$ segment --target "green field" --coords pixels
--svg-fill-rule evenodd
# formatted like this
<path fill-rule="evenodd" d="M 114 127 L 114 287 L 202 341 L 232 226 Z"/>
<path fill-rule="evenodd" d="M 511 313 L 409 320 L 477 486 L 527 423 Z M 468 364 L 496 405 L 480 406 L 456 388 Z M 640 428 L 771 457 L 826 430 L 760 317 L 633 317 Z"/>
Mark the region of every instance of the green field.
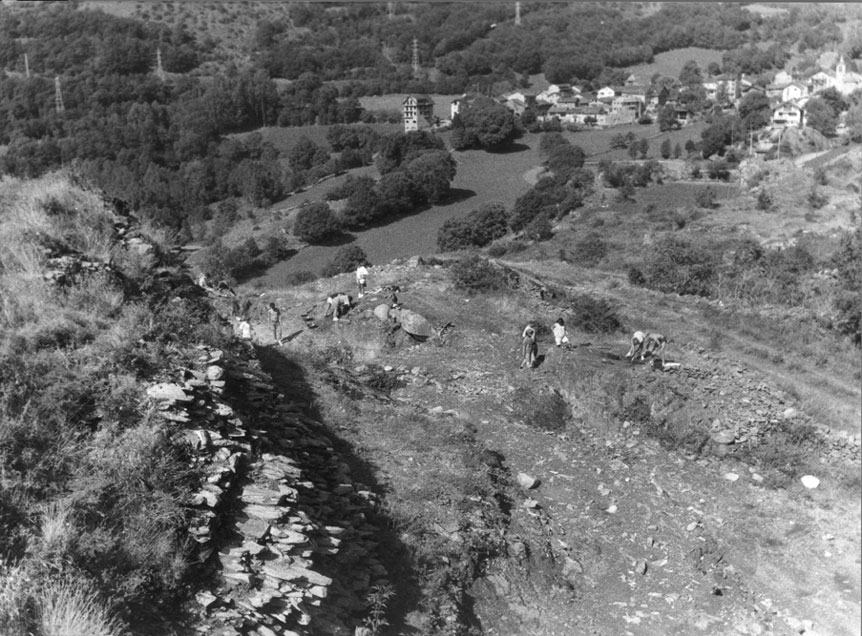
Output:
<path fill-rule="evenodd" d="M 657 73 L 668 77 L 677 78 L 685 63 L 690 60 L 694 60 L 704 71 L 710 62 L 721 63 L 722 51 L 695 47 L 688 47 L 656 54 L 652 63 L 633 66 L 626 69 L 637 77 L 638 84 L 648 84 L 651 77 Z"/>
<path fill-rule="evenodd" d="M 516 199 L 530 188 L 535 178 L 535 168 L 541 164 L 542 158 L 538 152 L 539 134 L 528 134 L 519 140 L 515 150 L 505 153 L 489 153 L 482 151 L 453 152 L 459 167 L 452 185 L 454 196 L 446 203 L 430 207 L 385 225 L 349 234 L 351 241 L 362 248 L 374 264 L 387 263 L 396 258 L 435 253 L 438 229 L 449 219 L 462 217 L 486 202 L 499 201 L 511 210 Z M 654 134 L 659 135 L 650 141 L 649 157 L 658 157 L 660 143 L 666 136 L 683 145 L 687 139 L 699 140 L 701 125 L 695 124 L 684 129 L 659 134 L 656 126 L 619 127 L 565 134 L 573 144 L 579 145 L 596 160 L 606 157 L 616 160 L 629 160 L 626 150 L 606 152 L 614 135 L 633 129 L 639 137 Z M 268 286 L 283 286 L 289 275 L 304 271 L 319 272 L 333 257 L 339 246 L 309 246 L 303 248 L 293 257 L 274 266 L 261 279 Z M 692 200 L 697 186 L 683 190 L 676 189 L 663 194 L 650 191 L 645 200 L 663 206 L 675 201 L 677 206 Z M 277 207 L 294 206 L 305 200 L 319 200 L 336 182 L 328 181 L 308 188 L 300 195 L 294 195 Z"/>

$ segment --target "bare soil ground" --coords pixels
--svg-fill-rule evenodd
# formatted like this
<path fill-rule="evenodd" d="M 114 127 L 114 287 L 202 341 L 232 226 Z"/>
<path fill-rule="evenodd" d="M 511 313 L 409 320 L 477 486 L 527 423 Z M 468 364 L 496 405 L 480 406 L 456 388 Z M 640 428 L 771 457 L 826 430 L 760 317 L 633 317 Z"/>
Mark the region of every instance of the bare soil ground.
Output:
<path fill-rule="evenodd" d="M 782 385 L 782 375 L 747 351 L 758 338 L 727 321 L 720 352 L 710 346 L 707 326 L 715 321 L 716 307 L 678 297 L 657 298 L 603 273 L 555 264 L 518 263 L 524 273 L 619 302 L 625 325 L 659 327 L 676 336 L 668 357 L 681 367 L 665 372 L 619 359 L 628 347 L 624 332 L 600 336 L 570 330 L 572 349 L 556 349 L 546 334 L 540 338 L 541 363 L 535 370 L 518 369 L 520 331 L 529 319 L 548 325 L 566 309 L 525 289 L 505 295 L 467 297 L 453 289 L 445 267 L 395 265 L 372 267 L 371 286 L 400 285 L 399 300 L 438 326 L 451 321 L 455 327 L 446 337 L 422 343 L 388 331 L 370 312 L 384 297 L 371 293 L 340 323 L 322 320 L 321 297 L 332 286 L 351 289 L 351 276 L 268 292 L 263 300 L 275 300 L 285 311 L 287 340 L 279 349 L 304 366 L 324 421 L 370 466 L 406 553 L 422 567 L 412 571 L 387 564 L 402 576 L 390 607 L 391 633 L 456 633 L 470 626 L 484 634 L 655 634 L 808 634 L 857 636 L 860 632 L 860 537 L 859 462 L 816 445 L 800 446 L 799 469 L 821 478 L 818 489 L 806 490 L 795 473 L 752 458 L 742 441 L 728 453 L 710 443 L 707 434 L 717 426 L 759 427 L 765 440 L 787 420 L 859 430 L 860 391 L 841 363 L 800 367 L 793 381 L 814 387 L 845 416 L 826 423 Z M 518 485 L 519 472 L 536 478 L 539 485 L 528 489 Z M 261 344 L 273 344 L 261 322 L 254 325 Z M 301 316 L 309 311 L 317 316 L 317 329 L 308 329 Z M 670 444 L 665 432 L 674 429 L 683 433 Z"/>

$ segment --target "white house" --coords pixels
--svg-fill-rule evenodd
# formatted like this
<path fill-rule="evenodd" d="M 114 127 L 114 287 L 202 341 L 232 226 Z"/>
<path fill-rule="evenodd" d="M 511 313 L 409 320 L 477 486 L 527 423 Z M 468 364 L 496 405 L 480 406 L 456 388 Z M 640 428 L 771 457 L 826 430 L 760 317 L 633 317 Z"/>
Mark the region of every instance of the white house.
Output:
<path fill-rule="evenodd" d="M 800 81 L 792 81 L 784 87 L 781 93 L 781 98 L 782 102 L 788 102 L 795 101 L 807 95 L 808 93 L 808 87 Z"/>
<path fill-rule="evenodd" d="M 410 95 L 405 98 L 402 103 L 402 116 L 405 132 L 414 131 L 427 128 L 433 125 L 434 119 L 433 111 L 434 103 L 429 96 L 416 96 Z"/>
<path fill-rule="evenodd" d="M 772 121 L 772 125 L 787 127 L 791 126 L 804 127 L 805 123 L 804 113 L 804 109 L 796 103 L 788 102 L 784 102 L 773 108 Z"/>
<path fill-rule="evenodd" d="M 609 86 L 605 86 L 597 91 L 596 95 L 598 100 L 607 99 L 611 99 L 617 95 L 615 89 Z"/>

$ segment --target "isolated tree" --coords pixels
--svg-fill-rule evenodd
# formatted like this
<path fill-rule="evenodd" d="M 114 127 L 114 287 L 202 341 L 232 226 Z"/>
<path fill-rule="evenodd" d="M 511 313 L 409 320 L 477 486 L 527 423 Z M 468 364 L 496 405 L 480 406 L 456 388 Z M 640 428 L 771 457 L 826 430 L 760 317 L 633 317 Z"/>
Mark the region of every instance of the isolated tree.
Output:
<path fill-rule="evenodd" d="M 329 277 L 342 273 L 354 271 L 359 265 L 367 265 L 369 261 L 367 256 L 363 249 L 357 245 L 348 245 L 342 247 L 338 250 L 333 258 L 324 268 L 322 272 L 322 276 Z"/>
<path fill-rule="evenodd" d="M 749 91 L 741 100 L 738 108 L 738 112 L 740 131 L 747 133 L 749 130 L 757 130 L 767 125 L 771 119 L 772 109 L 769 100 L 765 94 L 758 91 Z"/>
<path fill-rule="evenodd" d="M 293 234 L 302 240 L 312 244 L 321 242 L 338 232 L 339 228 L 338 222 L 328 205 L 323 202 L 317 202 L 300 209 L 296 216 L 293 229 Z"/>
<path fill-rule="evenodd" d="M 660 147 L 660 154 L 663 159 L 667 159 L 671 158 L 672 146 L 670 138 L 666 138 L 662 143 Z"/>
<path fill-rule="evenodd" d="M 650 145 L 648 139 L 644 137 L 645 138 L 641 138 L 637 144 L 639 153 L 641 159 L 646 159 L 649 149 Z"/>
<path fill-rule="evenodd" d="M 679 76 L 679 80 L 682 85 L 687 87 L 698 86 L 702 86 L 703 80 L 701 69 L 695 60 L 689 60 L 684 64 Z"/>
<path fill-rule="evenodd" d="M 452 144 L 454 149 L 479 148 L 488 150 L 501 148 L 511 143 L 517 135 L 513 113 L 506 107 L 490 99 L 481 98 L 466 107 L 453 120 Z"/>
<path fill-rule="evenodd" d="M 682 149 L 681 145 L 677 142 L 674 146 L 673 155 L 675 159 L 679 159 L 681 157 L 682 153 Z"/>
<path fill-rule="evenodd" d="M 556 175 L 565 178 L 577 169 L 583 167 L 586 155 L 581 147 L 567 144 L 555 147 L 550 153 L 544 165 Z"/>
<path fill-rule="evenodd" d="M 436 203 L 442 200 L 449 193 L 450 183 L 456 172 L 456 162 L 450 153 L 444 150 L 435 150 L 427 151 L 413 160 L 405 166 L 405 172 L 409 177 L 413 186 L 413 190 L 417 199 L 431 203 Z"/>
<path fill-rule="evenodd" d="M 663 132 L 674 129 L 678 129 L 680 125 L 676 117 L 676 112 L 674 107 L 666 104 L 659 111 L 657 119 L 659 126 L 659 130 Z"/>

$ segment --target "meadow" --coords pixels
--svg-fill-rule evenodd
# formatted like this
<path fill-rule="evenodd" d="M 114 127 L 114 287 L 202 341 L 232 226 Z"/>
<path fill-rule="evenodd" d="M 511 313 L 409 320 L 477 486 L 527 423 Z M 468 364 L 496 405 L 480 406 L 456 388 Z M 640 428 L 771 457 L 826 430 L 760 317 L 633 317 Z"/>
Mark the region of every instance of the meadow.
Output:
<path fill-rule="evenodd" d="M 373 264 L 387 263 L 396 258 L 435 254 L 438 229 L 449 219 L 463 217 L 487 202 L 500 202 L 510 210 L 517 199 L 529 189 L 539 174 L 543 159 L 537 149 L 541 134 L 528 133 L 523 136 L 510 152 L 492 153 L 475 150 L 452 153 L 458 163 L 457 173 L 452 183 L 453 194 L 447 202 L 426 208 L 387 224 L 347 234 L 340 244 L 305 246 L 290 258 L 275 265 L 255 280 L 255 284 L 276 287 L 283 286 L 298 272 L 319 273 L 345 242 L 354 243 L 363 249 Z M 660 158 L 660 143 L 666 138 L 683 146 L 688 139 L 698 141 L 703 124 L 698 123 L 679 130 L 660 133 L 657 125 L 635 125 L 563 133 L 571 142 L 583 148 L 592 163 L 604 158 L 615 160 L 631 160 L 625 149 L 609 149 L 612 137 L 631 130 L 639 137 L 650 137 L 649 158 Z M 256 235 L 251 227 L 235 228 L 225 242 L 236 245 L 244 240 L 250 231 L 259 240 L 272 231 L 272 225 L 266 221 L 275 211 L 293 207 L 303 202 L 319 200 L 344 176 L 312 186 L 265 211 L 255 214 L 256 220 L 245 225 L 255 225 L 259 228 Z M 298 139 L 299 129 L 264 129 L 267 140 L 279 139 L 282 130 L 287 130 L 277 143 L 283 143 L 293 135 Z M 320 137 L 325 127 L 305 127 Z M 654 203 L 664 206 L 667 197 L 656 194 L 661 200 Z M 693 190 L 682 197 L 685 201 L 693 200 Z M 362 168 L 363 174 L 375 174 L 374 168 Z M 670 198 L 675 198 L 680 193 L 671 193 Z"/>
<path fill-rule="evenodd" d="M 687 61 L 694 60 L 703 72 L 711 62 L 721 63 L 722 51 L 695 47 L 688 47 L 656 54 L 652 63 L 636 65 L 626 69 L 636 76 L 638 84 L 647 84 L 652 76 L 657 73 L 667 77 L 675 78 L 679 76 L 680 71 Z"/>

